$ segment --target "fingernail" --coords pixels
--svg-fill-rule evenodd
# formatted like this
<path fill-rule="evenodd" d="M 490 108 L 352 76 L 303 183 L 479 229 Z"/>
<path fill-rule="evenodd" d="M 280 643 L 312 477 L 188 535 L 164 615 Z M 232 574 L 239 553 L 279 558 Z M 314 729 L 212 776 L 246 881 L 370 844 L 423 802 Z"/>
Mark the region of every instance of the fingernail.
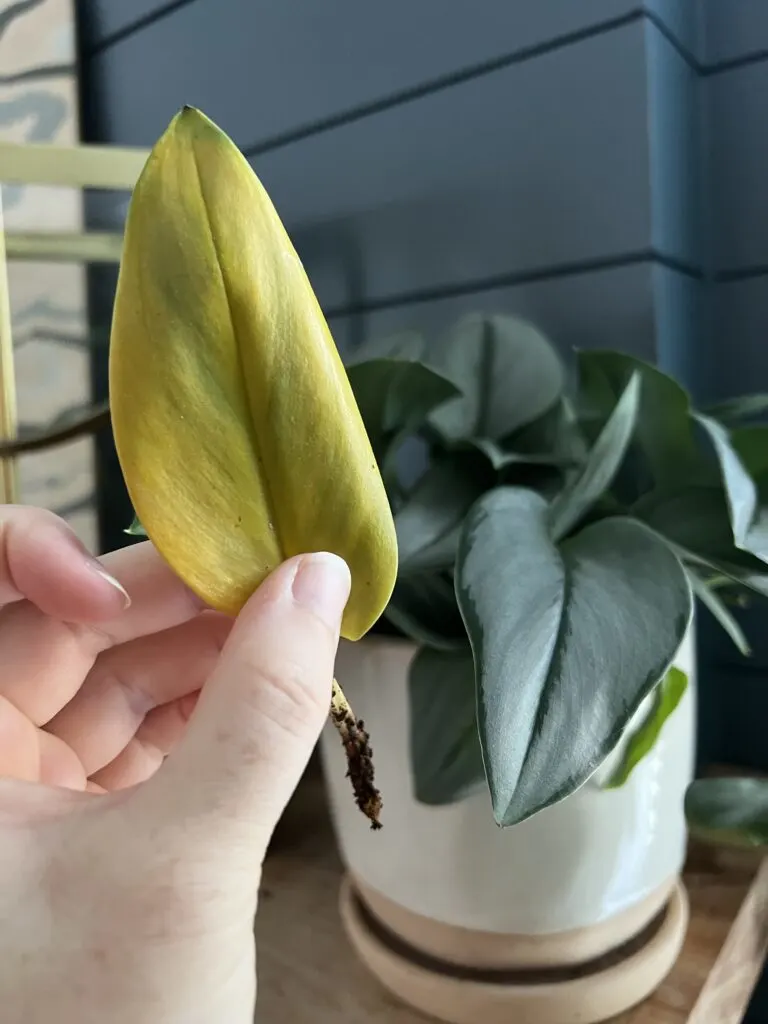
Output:
<path fill-rule="evenodd" d="M 128 593 L 119 581 L 105 570 L 101 563 L 91 558 L 88 563 L 90 569 L 97 575 L 116 590 L 121 596 L 123 603 L 123 610 L 129 608 L 132 602 Z"/>
<path fill-rule="evenodd" d="M 311 610 L 333 630 L 338 630 L 342 615 L 350 593 L 351 578 L 347 564 L 335 554 L 321 552 L 303 556 L 293 581 L 292 590 L 294 600 L 299 604 Z"/>

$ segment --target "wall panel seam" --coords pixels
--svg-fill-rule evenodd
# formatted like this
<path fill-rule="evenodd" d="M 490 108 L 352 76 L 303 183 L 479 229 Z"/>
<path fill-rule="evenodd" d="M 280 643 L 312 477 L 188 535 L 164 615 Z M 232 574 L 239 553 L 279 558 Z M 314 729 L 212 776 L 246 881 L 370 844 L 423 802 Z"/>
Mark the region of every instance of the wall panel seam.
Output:
<path fill-rule="evenodd" d="M 173 0 L 167 3 L 117 30 L 91 46 L 83 47 L 80 55 L 82 60 L 86 60 L 97 55 L 119 43 L 148 28 L 179 10 L 199 0 Z"/>
<path fill-rule="evenodd" d="M 345 125 L 462 84 L 617 30 L 642 20 L 647 14 L 641 7 L 621 16 L 579 29 L 443 75 L 365 103 L 307 123 L 259 142 L 241 146 L 245 156 L 251 158 Z M 160 11 L 161 16 L 196 0 L 177 0 Z M 108 47 L 105 45 L 83 54 L 83 61 Z M 158 17 L 147 16 L 139 27 L 144 28 L 157 21 Z M 119 42 L 129 37 L 128 27 L 121 31 Z"/>
<path fill-rule="evenodd" d="M 700 269 L 670 258 L 654 249 L 644 249 L 637 252 L 538 268 L 485 278 L 452 283 L 378 298 L 359 303 L 324 309 L 325 316 L 329 319 L 375 312 L 391 308 L 456 297 L 464 295 L 541 282 L 648 263 L 667 268 L 694 280 L 704 280 L 704 275 Z"/>
<path fill-rule="evenodd" d="M 659 15 L 644 8 L 637 8 L 621 16 L 592 25 L 450 73 L 370 102 L 304 125 L 290 131 L 244 147 L 245 156 L 252 157 L 420 98 L 546 54 L 619 29 L 642 19 L 653 25 L 667 40 L 687 64 L 701 77 L 709 77 L 768 61 L 768 48 L 707 64 L 701 61 L 682 43 Z M 109 35 L 92 46 L 83 46 L 80 60 L 87 61 L 199 0 L 173 0 Z"/>
<path fill-rule="evenodd" d="M 748 266 L 731 270 L 727 270 L 715 271 L 712 276 L 713 283 L 729 283 L 753 279 L 768 276 L 768 264 L 759 264 L 761 265 Z"/>
<path fill-rule="evenodd" d="M 247 158 L 259 156 L 310 137 L 424 98 L 431 95 L 472 81 L 620 29 L 642 20 L 646 13 L 641 8 L 621 16 L 535 44 L 466 68 L 460 69 L 356 107 L 342 111 L 256 143 L 244 146 L 242 151 Z"/>

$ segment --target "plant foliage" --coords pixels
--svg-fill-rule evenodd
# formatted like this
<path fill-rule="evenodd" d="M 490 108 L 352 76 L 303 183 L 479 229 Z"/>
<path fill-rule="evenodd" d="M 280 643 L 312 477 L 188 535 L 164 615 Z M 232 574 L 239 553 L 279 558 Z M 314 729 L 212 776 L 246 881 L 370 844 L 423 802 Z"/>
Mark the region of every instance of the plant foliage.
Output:
<path fill-rule="evenodd" d="M 645 698 L 656 700 L 610 784 L 621 786 L 654 743 L 685 688 L 672 664 L 690 621 L 695 593 L 744 653 L 748 644 L 727 605 L 735 589 L 768 595 L 768 428 L 741 425 L 743 418 L 768 407 L 765 396 L 734 400 L 705 412 L 696 410 L 682 386 L 657 368 L 618 351 L 577 352 L 575 385 L 567 388 L 567 370 L 553 346 L 532 326 L 513 317 L 475 315 L 464 318 L 434 343 L 411 334 L 357 350 L 349 375 L 393 505 L 400 555 L 398 581 L 385 615 L 394 628 L 419 645 L 411 671 L 412 759 L 416 797 L 430 804 L 455 801 L 487 781 L 495 818 L 502 827 L 516 824 L 577 790 L 614 748 Z M 414 481 L 402 455 L 415 440 L 427 459 Z"/>

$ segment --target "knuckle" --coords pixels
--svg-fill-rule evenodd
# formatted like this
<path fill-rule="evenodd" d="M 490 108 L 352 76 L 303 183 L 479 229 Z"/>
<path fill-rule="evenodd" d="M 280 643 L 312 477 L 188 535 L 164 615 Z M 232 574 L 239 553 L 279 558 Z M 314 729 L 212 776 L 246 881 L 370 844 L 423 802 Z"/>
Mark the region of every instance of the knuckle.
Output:
<path fill-rule="evenodd" d="M 260 665 L 254 669 L 254 684 L 251 691 L 253 700 L 268 717 L 292 733 L 303 733 L 315 725 L 319 718 L 327 713 L 328 708 L 321 695 L 320 688 L 313 684 L 312 672 L 292 659 L 288 658 L 273 666 Z"/>
<path fill-rule="evenodd" d="M 71 638 L 82 652 L 94 660 L 101 654 L 109 649 L 114 643 L 113 637 L 107 632 L 94 625 L 61 620 L 61 627 Z"/>

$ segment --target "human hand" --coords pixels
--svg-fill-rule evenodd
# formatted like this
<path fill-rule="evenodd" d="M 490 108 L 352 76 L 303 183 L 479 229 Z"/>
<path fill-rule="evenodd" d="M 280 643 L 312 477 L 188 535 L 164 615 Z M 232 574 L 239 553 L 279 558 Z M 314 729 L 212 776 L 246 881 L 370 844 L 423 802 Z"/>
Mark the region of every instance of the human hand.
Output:
<path fill-rule="evenodd" d="M 4 1024 L 209 1024 L 252 1022 L 256 983 L 253 927 L 261 865 L 272 831 L 300 777 L 327 714 L 341 615 L 349 593 L 349 570 L 335 555 L 307 555 L 289 560 L 264 582 L 235 622 L 203 608 L 146 543 L 92 561 L 62 521 L 42 510 L 0 505 L 0 855 L 0 1018 Z"/>

